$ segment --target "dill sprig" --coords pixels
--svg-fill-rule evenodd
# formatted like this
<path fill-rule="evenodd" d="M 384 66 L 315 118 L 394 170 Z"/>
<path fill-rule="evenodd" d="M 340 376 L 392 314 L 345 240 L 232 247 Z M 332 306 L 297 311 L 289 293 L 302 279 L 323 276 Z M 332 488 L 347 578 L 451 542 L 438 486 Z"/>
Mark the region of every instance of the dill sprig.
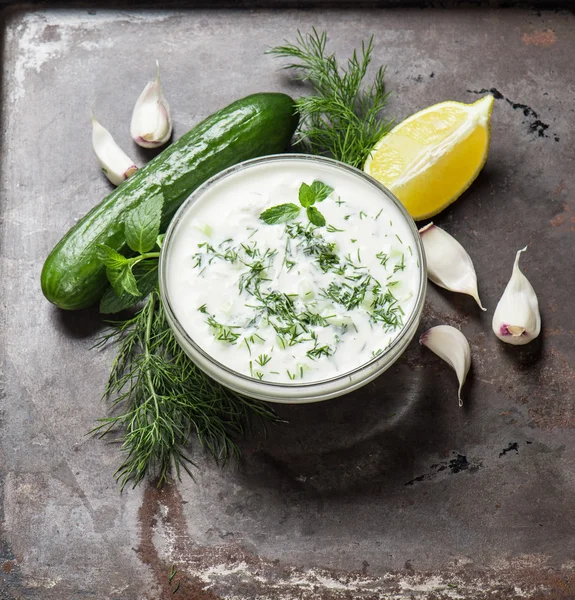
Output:
<path fill-rule="evenodd" d="M 375 144 L 391 129 L 392 120 L 383 119 L 381 114 L 387 103 L 389 95 L 384 84 L 385 67 L 378 67 L 371 84 L 363 85 L 373 54 L 373 35 L 367 43 L 362 42 L 361 52 L 354 51 L 345 68 L 339 64 L 335 54 L 326 52 L 327 36 L 325 32 L 319 33 L 314 27 L 310 33 L 305 35 L 298 31 L 296 42 L 272 48 L 269 53 L 294 61 L 283 68 L 296 70 L 296 79 L 312 84 L 316 94 L 301 97 L 296 101 L 301 118 L 296 141 L 306 152 L 328 156 L 357 167 L 362 166 Z"/>
<path fill-rule="evenodd" d="M 166 319 L 158 292 L 154 291 L 148 297 L 143 307 L 132 318 L 113 323 L 113 329 L 100 339 L 97 346 L 116 343 L 117 351 L 104 396 L 113 406 L 113 415 L 99 420 L 99 425 L 92 431 L 103 435 L 116 430 L 121 432 L 124 460 L 116 472 L 122 488 L 130 482 L 135 486 L 148 475 L 158 476 L 158 485 L 165 482 L 173 466 L 178 477 L 182 468 L 191 475 L 192 462 L 189 452 L 194 438 L 220 462 L 239 456 L 240 452 L 236 440 L 248 430 L 252 416 L 271 421 L 279 420 L 268 404 L 235 394 L 208 377 L 187 357 L 176 341 Z"/>

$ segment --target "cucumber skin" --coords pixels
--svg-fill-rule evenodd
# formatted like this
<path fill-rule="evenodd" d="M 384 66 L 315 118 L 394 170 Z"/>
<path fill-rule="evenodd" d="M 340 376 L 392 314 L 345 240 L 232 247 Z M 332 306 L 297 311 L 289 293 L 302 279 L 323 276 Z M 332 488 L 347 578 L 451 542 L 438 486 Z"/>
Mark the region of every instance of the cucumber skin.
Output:
<path fill-rule="evenodd" d="M 86 308 L 98 302 L 108 285 L 105 269 L 97 259 L 95 249 L 97 244 L 105 244 L 120 252 L 127 249 L 124 233 L 124 220 L 126 213 L 161 187 L 164 196 L 163 225 L 164 230 L 179 207 L 192 191 L 212 176 L 230 166 L 251 158 L 283 152 L 287 147 L 298 124 L 298 118 L 293 99 L 282 93 L 260 93 L 248 96 L 233 103 L 207 118 L 167 148 L 110 194 L 72 227 L 51 252 L 44 263 L 41 275 L 42 292 L 49 301 L 62 309 L 73 310 Z"/>

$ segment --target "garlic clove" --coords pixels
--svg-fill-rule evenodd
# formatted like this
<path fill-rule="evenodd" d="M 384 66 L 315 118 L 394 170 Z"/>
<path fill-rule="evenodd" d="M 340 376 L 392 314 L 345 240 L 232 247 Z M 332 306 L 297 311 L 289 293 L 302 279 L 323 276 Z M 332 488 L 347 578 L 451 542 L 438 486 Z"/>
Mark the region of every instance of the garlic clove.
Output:
<path fill-rule="evenodd" d="M 532 286 L 519 267 L 520 254 L 527 250 L 527 246 L 517 252 L 511 277 L 498 303 L 493 316 L 492 327 L 495 334 L 503 342 L 514 345 L 523 345 L 529 343 L 539 335 L 541 327 L 541 321 L 537 296 Z"/>
<path fill-rule="evenodd" d="M 419 230 L 426 257 L 428 278 L 437 285 L 451 291 L 467 294 L 473 297 L 481 309 L 485 311 L 478 294 L 476 273 L 471 258 L 463 247 L 458 241 L 445 231 L 432 223 Z"/>
<path fill-rule="evenodd" d="M 101 167 L 104 173 L 110 182 L 117 186 L 133 174 L 137 170 L 137 166 L 133 162 L 116 143 L 109 131 L 102 126 L 95 118 L 93 114 L 91 115 L 92 125 L 92 145 Z"/>
<path fill-rule="evenodd" d="M 159 64 L 156 60 L 157 72 L 155 80 L 148 82 L 138 99 L 133 110 L 131 125 L 131 136 L 138 145 L 147 148 L 153 148 L 165 144 L 172 135 L 172 120 L 169 106 L 163 94 L 160 78 Z"/>
<path fill-rule="evenodd" d="M 420 344 L 425 346 L 450 365 L 455 371 L 459 382 L 458 397 L 460 406 L 464 405 L 461 398 L 461 391 L 466 379 L 471 363 L 471 356 L 469 343 L 464 335 L 458 330 L 451 326 L 445 325 L 433 327 L 422 334 L 419 340 Z"/>

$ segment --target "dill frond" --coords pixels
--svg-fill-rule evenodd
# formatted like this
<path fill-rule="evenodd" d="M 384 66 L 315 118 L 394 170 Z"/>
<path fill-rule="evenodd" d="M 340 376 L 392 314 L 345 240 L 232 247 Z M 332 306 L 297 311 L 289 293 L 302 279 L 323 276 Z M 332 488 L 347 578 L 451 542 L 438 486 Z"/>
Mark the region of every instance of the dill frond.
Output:
<path fill-rule="evenodd" d="M 112 323 L 113 328 L 100 339 L 97 346 L 103 346 L 110 343 L 116 345 L 117 351 L 104 396 L 112 405 L 112 416 L 101 419 L 92 432 L 102 436 L 117 430 L 122 440 L 123 461 L 115 474 L 123 489 L 129 482 L 135 486 L 149 475 L 158 477 L 158 485 L 164 483 L 173 468 L 178 479 L 182 469 L 191 475 L 192 462 L 189 452 L 194 440 L 221 464 L 241 454 L 236 440 L 246 433 L 254 416 L 265 421 L 279 421 L 269 404 L 235 394 L 208 377 L 191 361 L 179 346 L 167 322 L 158 292 L 154 291 L 148 297 L 142 309 L 129 319 Z"/>
<path fill-rule="evenodd" d="M 283 68 L 295 70 L 297 80 L 310 83 L 314 87 L 315 94 L 301 97 L 296 101 L 301 116 L 299 129 L 296 135 L 296 144 L 309 153 L 328 156 L 357 167 L 361 167 L 375 145 L 391 128 L 394 121 L 383 118 L 381 113 L 386 106 L 389 96 L 384 83 L 385 67 L 378 67 L 371 84 L 363 85 L 373 54 L 373 35 L 367 43 L 363 42 L 360 53 L 356 49 L 343 67 L 339 64 L 335 54 L 327 52 L 327 34 L 313 28 L 311 33 L 305 35 L 298 31 L 296 42 L 272 48 L 268 53 L 294 61 Z"/>

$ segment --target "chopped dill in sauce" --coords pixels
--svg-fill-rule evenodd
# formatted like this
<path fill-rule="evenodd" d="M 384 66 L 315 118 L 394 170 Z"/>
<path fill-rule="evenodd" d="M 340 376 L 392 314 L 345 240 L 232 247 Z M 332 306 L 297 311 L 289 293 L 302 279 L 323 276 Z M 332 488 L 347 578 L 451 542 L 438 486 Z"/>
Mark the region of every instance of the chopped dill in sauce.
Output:
<path fill-rule="evenodd" d="M 306 195 L 301 195 L 301 181 L 277 195 L 251 192 L 247 185 L 233 195 L 234 201 L 220 206 L 221 218 L 216 208 L 201 216 L 202 230 L 195 226 L 179 258 L 178 285 L 194 298 L 193 310 L 186 309 L 187 328 L 205 349 L 219 361 L 260 381 L 314 381 L 350 370 L 382 354 L 403 328 L 414 305 L 414 291 L 419 275 L 413 250 L 402 239 L 414 240 L 406 224 L 395 228 L 389 216 L 398 214 L 393 205 L 381 208 L 381 198 L 359 193 L 355 198 L 347 186 L 340 190 L 336 181 L 325 184 L 318 180 L 306 185 Z M 321 227 L 309 215 L 309 202 L 318 208 L 325 222 Z M 260 214 L 268 216 L 269 223 L 259 219 Z"/>

